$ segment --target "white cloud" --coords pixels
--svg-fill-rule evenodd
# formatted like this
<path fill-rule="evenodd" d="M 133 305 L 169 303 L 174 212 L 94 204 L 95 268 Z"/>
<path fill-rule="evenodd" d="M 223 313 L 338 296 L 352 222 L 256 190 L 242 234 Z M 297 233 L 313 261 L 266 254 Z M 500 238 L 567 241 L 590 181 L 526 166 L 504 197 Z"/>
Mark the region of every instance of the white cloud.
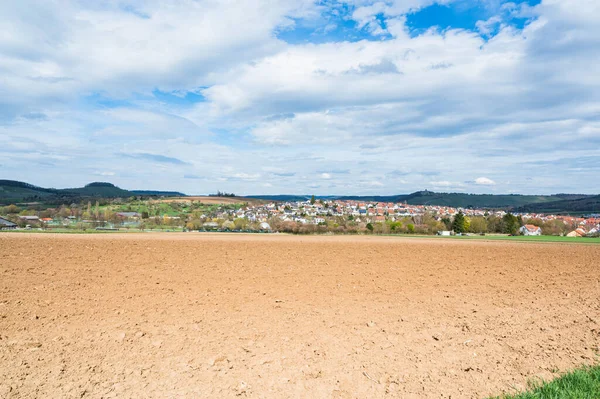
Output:
<path fill-rule="evenodd" d="M 125 9 L 120 2 L 100 3 L 66 1 L 61 3 L 24 1 L 0 3 L 3 30 L 0 40 L 0 152 L 4 174 L 42 185 L 69 186 L 86 183 L 95 172 L 110 171 L 116 182 L 128 188 L 163 188 L 200 193 L 221 190 L 256 194 L 259 180 L 269 179 L 271 191 L 301 193 L 321 179 L 335 181 L 332 194 L 384 191 L 406 192 L 427 187 L 460 191 L 470 180 L 469 189 L 519 192 L 600 191 L 593 159 L 600 159 L 600 76 L 592 66 L 600 63 L 600 3 L 588 0 L 545 0 L 535 8 L 517 4 L 505 7 L 472 29 L 429 30 L 416 36 L 406 27 L 406 13 L 432 4 L 434 0 L 350 0 L 351 17 L 365 30 L 387 39 L 290 44 L 276 38 L 308 18 L 324 32 L 337 29 L 320 15 L 324 2 L 275 0 L 249 2 L 186 0 L 174 4 L 152 1 Z M 521 31 L 509 25 L 506 15 L 536 18 Z M 173 91 L 182 103 L 153 97 L 154 90 Z M 205 97 L 196 105 L 184 103 L 188 91 Z M 156 169 L 147 166 L 151 158 L 164 161 Z M 473 181 L 473 173 L 494 177 L 496 184 L 484 176 Z M 138 158 L 122 158 L 123 153 L 138 153 Z M 549 162 L 555 159 L 565 160 L 560 168 Z M 203 177 L 184 180 L 183 175 Z"/>
<path fill-rule="evenodd" d="M 496 182 L 486 177 L 480 177 L 475 179 L 475 184 L 480 185 L 491 186 L 496 184 Z"/>
<path fill-rule="evenodd" d="M 6 78 L 3 83 L 5 93 L 14 95 L 25 106 L 50 98 L 66 101 L 83 92 L 103 91 L 123 98 L 134 92 L 149 92 L 157 88 L 166 91 L 195 88 L 212 84 L 219 72 L 279 51 L 285 44 L 274 38 L 273 30 L 293 24 L 292 18 L 311 16 L 317 12 L 313 1 L 260 0 L 245 2 L 201 0 L 197 1 L 186 0 L 170 4 L 158 1 L 149 1 L 135 9 L 124 9 L 120 2 L 95 3 L 74 1 L 64 1 L 59 5 L 29 0 L 3 3 L 0 7 L 3 23 L 3 33 L 0 39 L 0 67 Z"/>

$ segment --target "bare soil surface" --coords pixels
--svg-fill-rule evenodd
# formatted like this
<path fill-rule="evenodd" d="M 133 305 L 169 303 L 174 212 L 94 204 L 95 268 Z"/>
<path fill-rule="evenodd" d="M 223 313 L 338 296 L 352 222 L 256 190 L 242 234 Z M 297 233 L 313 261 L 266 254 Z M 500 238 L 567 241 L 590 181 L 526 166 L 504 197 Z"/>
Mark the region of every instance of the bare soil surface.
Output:
<path fill-rule="evenodd" d="M 0 398 L 138 398 L 142 397 L 197 398 L 245 397 L 264 398 L 479 398 L 525 388 L 528 378 L 553 378 L 554 372 L 597 361 L 600 342 L 600 246 L 566 244 L 407 239 L 391 237 L 314 237 L 177 233 L 165 234 L 68 235 L 0 233 Z"/>

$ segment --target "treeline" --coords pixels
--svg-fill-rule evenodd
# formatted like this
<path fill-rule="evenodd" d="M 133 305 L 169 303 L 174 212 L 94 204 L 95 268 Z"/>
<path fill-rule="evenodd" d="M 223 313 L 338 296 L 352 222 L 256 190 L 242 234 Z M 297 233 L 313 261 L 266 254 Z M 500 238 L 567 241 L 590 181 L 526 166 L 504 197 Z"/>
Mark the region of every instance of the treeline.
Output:
<path fill-rule="evenodd" d="M 521 217 L 507 213 L 502 218 L 494 215 L 469 217 L 459 212 L 454 218 L 436 219 L 433 215 L 427 214 L 380 222 L 367 222 L 355 220 L 352 216 L 346 217 L 335 217 L 329 218 L 324 222 L 317 224 L 307 224 L 291 221 L 283 221 L 277 218 L 270 219 L 269 223 L 274 231 L 296 234 L 315 234 L 323 233 L 346 234 L 410 234 L 433 235 L 445 230 L 457 233 L 488 234 L 505 234 L 518 235 L 520 227 L 526 223 Z M 542 221 L 538 219 L 531 219 L 526 222 L 541 227 L 543 235 L 564 235 L 577 228 L 577 224 L 566 224 L 560 220 Z"/>
<path fill-rule="evenodd" d="M 233 193 L 230 193 L 218 191 L 216 194 L 209 194 L 209 196 L 216 197 L 235 197 L 237 196 Z"/>
<path fill-rule="evenodd" d="M 0 186 L 20 188 L 31 190 L 41 191 L 43 192 L 54 193 L 59 190 L 48 188 L 44 188 L 40 187 L 27 183 L 18 181 L 10 180 L 0 180 Z"/>

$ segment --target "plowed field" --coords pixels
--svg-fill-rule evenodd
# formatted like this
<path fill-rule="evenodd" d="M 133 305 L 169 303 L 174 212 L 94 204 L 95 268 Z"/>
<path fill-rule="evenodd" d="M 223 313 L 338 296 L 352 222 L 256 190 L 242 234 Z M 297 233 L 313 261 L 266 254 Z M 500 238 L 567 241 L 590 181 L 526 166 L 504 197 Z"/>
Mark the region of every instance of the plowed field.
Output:
<path fill-rule="evenodd" d="M 480 398 L 524 388 L 529 378 L 553 378 L 554 372 L 597 361 L 600 341 L 600 246 L 582 245 L 362 237 L 306 237 L 267 235 L 148 234 L 66 235 L 0 233 L 0 398 L 120 397 L 219 398 L 223 397 L 296 398 Z"/>

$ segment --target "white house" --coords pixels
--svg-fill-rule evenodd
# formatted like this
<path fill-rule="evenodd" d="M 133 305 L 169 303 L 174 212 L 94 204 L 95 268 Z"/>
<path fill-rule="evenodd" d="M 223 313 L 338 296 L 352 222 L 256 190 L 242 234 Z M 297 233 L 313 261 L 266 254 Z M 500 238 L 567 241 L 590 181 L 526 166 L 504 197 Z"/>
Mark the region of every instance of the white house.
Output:
<path fill-rule="evenodd" d="M 541 235 L 541 231 L 542 232 L 540 227 L 533 225 L 527 224 L 523 226 L 519 230 L 522 235 L 529 236 L 537 236 Z"/>

